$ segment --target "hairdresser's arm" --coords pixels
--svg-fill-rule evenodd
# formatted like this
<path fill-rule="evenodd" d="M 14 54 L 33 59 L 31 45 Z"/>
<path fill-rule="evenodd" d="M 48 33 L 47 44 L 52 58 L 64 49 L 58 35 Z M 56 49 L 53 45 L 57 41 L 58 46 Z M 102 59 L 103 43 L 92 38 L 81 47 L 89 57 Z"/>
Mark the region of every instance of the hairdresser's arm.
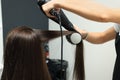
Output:
<path fill-rule="evenodd" d="M 82 30 L 76 26 L 74 28 L 83 36 L 81 37 L 86 37 L 86 39 L 84 39 L 91 43 L 95 44 L 99 44 L 104 43 L 111 40 L 115 38 L 116 34 L 116 32 L 114 28 L 115 27 L 112 27 L 102 32 L 88 32 L 84 30 Z M 86 35 L 87 33 L 87 37 Z"/>
<path fill-rule="evenodd" d="M 113 22 L 120 23 L 120 8 L 118 9 L 109 8 L 103 5 L 99 4 L 92 0 L 51 0 L 51 1 L 47 3 L 42 6 L 43 10 L 45 11 L 48 16 L 52 16 L 49 14 L 49 11 L 53 8 L 62 8 L 64 9 L 72 12 L 88 19 L 101 22 Z"/>

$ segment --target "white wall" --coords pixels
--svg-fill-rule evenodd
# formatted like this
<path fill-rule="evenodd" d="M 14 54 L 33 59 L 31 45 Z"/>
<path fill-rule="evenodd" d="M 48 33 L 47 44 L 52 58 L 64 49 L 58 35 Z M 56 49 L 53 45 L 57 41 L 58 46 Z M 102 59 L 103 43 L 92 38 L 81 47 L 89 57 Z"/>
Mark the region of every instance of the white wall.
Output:
<path fill-rule="evenodd" d="M 2 28 L 2 19 L 1 6 L 1 0 L 0 1 L 0 74 L 1 76 L 2 68 L 1 70 L 2 66 L 2 64 L 1 66 L 3 59 L 3 35 L 2 31 L 3 33 Z"/>
<path fill-rule="evenodd" d="M 84 51 L 85 59 L 85 72 L 86 80 L 112 80 L 112 76 L 116 54 L 114 44 L 114 40 L 113 40 L 106 43 L 97 45 L 88 43 L 89 42 L 84 41 L 84 47 L 85 53 Z M 65 12 L 65 13 L 71 22 L 77 25 L 82 29 L 84 29 L 88 31 L 103 31 L 107 29 L 108 28 L 114 24 L 112 23 L 102 23 L 96 22 L 89 20 L 83 18 L 70 12 L 64 10 Z M 67 42 L 65 38 L 64 41 L 64 59 L 68 61 L 69 63 L 69 65 L 67 73 L 67 80 L 72 80 L 72 73 L 74 65 L 74 53 L 75 45 L 72 45 Z M 60 38 L 54 40 L 49 42 L 50 50 L 50 58 L 54 58 L 56 59 L 60 58 Z M 111 7 L 120 7 L 120 1 L 118 0 L 94 0 Z M 50 20 L 49 21 L 49 29 L 52 30 L 60 30 L 59 25 L 54 22 Z"/>
<path fill-rule="evenodd" d="M 0 63 L 2 63 L 2 60 L 3 56 L 2 58 L 3 54 L 3 36 L 2 23 L 2 18 L 1 5 L 1 0 L 0 1 Z"/>

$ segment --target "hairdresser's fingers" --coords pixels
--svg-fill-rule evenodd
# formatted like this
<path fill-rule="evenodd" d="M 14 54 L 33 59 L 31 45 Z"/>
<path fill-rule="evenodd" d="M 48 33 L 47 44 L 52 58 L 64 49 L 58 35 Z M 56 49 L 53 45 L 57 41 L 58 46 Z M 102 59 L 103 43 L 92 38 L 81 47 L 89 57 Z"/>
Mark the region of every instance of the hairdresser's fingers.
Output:
<path fill-rule="evenodd" d="M 50 14 L 50 10 L 52 10 L 52 8 L 48 8 L 45 3 L 43 6 L 42 4 L 42 8 L 45 13 L 48 17 L 56 17 Z"/>
<path fill-rule="evenodd" d="M 74 24 L 74 29 L 79 33 L 80 33 L 83 39 L 85 36 L 88 32 L 85 30 L 79 28 L 81 27 L 79 27 L 75 25 Z"/>
<path fill-rule="evenodd" d="M 79 27 L 74 24 L 73 23 L 74 28 L 77 32 L 81 33 L 81 31 L 78 31 L 81 29 Z"/>
<path fill-rule="evenodd" d="M 81 28 L 76 25 L 73 25 L 75 30 L 80 33 L 82 34 L 84 31 L 81 29 L 79 29 Z"/>
<path fill-rule="evenodd" d="M 48 2 L 43 5 L 42 4 L 42 8 L 45 13 L 48 17 L 56 17 L 52 15 L 51 16 L 50 12 L 53 8 L 54 10 L 54 6 L 52 1 L 50 1 Z"/>
<path fill-rule="evenodd" d="M 55 11 L 59 13 L 61 9 L 59 8 L 55 8 Z"/>

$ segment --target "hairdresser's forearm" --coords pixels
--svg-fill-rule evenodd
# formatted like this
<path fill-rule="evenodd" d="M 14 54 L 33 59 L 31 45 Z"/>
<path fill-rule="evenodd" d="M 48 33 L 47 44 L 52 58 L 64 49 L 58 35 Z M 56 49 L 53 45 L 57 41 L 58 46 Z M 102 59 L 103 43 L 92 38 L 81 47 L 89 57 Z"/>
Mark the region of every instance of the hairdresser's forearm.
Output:
<path fill-rule="evenodd" d="M 103 38 L 104 34 L 103 36 L 102 32 L 88 32 L 88 35 L 86 39 L 85 40 L 91 43 L 96 44 L 101 44 L 106 42 L 108 41 Z"/>
<path fill-rule="evenodd" d="M 106 30 L 102 32 L 88 32 L 88 37 L 86 39 L 87 41 L 93 43 L 97 44 L 104 43 L 111 40 L 115 39 L 116 35 L 116 31 L 115 31 L 114 27 L 111 27 Z M 80 31 L 80 30 L 79 29 L 79 31 Z"/>
<path fill-rule="evenodd" d="M 116 34 L 116 32 L 114 28 L 115 27 L 110 27 L 110 28 L 102 32 L 89 32 L 85 30 L 80 29 L 78 26 L 74 25 L 74 29 L 81 34 L 82 38 L 87 41 L 94 44 L 99 44 L 104 43 L 111 40 L 115 38 Z"/>
<path fill-rule="evenodd" d="M 56 0 L 59 2 L 55 2 L 57 3 L 53 6 L 57 7 L 62 8 L 66 10 L 70 11 L 86 18 L 91 20 L 103 22 L 115 22 L 120 23 L 120 18 L 117 17 L 120 17 L 120 14 L 117 14 L 118 12 L 120 13 L 120 10 L 116 10 L 112 9 L 109 8 L 94 2 L 90 0 L 82 0 L 84 1 L 80 0 Z"/>
<path fill-rule="evenodd" d="M 85 30 L 80 29 L 78 26 L 74 25 L 74 29 L 79 33 L 80 33 L 82 38 L 84 39 L 82 40 L 85 40 L 91 43 L 95 44 L 99 44 L 103 43 L 107 41 L 107 39 L 105 40 L 104 38 L 103 40 L 104 34 L 103 32 L 89 32 Z"/>
<path fill-rule="evenodd" d="M 88 32 L 85 34 L 88 34 L 84 40 L 85 40 L 91 43 L 96 44 L 101 44 L 111 40 L 114 39 L 114 36 L 109 36 L 109 35 L 105 37 L 105 36 L 104 32 Z M 82 35 L 84 35 L 83 33 Z"/>

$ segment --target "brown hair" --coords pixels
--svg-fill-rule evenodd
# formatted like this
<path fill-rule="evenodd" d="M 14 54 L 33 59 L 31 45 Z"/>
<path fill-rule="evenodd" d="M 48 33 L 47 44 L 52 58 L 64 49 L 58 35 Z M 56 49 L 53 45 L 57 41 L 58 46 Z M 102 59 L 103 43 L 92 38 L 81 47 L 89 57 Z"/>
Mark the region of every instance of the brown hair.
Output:
<path fill-rule="evenodd" d="M 85 80 L 85 76 L 84 65 L 84 56 L 83 52 L 84 54 L 83 49 L 83 41 L 81 41 L 78 45 L 77 43 L 76 49 L 75 60 L 74 71 L 73 75 L 75 79 L 76 80 Z"/>
<path fill-rule="evenodd" d="M 76 44 L 76 52 L 75 52 L 75 63 L 74 63 L 73 79 L 75 79 L 75 80 L 85 80 L 85 72 L 84 72 L 84 54 L 83 54 L 84 52 L 83 52 L 83 48 L 84 46 L 83 46 L 83 41 L 82 40 L 78 44 L 77 43 L 72 42 L 71 37 L 72 34 L 67 35 L 66 38 L 68 40 L 68 42 L 70 42 L 70 43 L 75 45 Z M 78 33 L 79 35 L 82 35 Z M 74 39 L 72 38 L 72 39 Z M 77 37 L 77 36 L 76 36 Z M 74 41 L 74 40 L 73 41 Z"/>
<path fill-rule="evenodd" d="M 42 43 L 54 38 L 61 36 L 59 35 L 60 31 L 43 31 L 32 29 L 26 26 L 23 26 L 15 28 L 9 32 L 7 37 L 6 40 L 4 54 L 4 66 L 2 75 L 1 80 L 51 80 L 51 79 L 46 63 L 45 58 L 45 54 L 43 52 L 43 47 Z M 63 31 L 64 36 L 65 35 L 73 33 L 68 31 Z"/>

